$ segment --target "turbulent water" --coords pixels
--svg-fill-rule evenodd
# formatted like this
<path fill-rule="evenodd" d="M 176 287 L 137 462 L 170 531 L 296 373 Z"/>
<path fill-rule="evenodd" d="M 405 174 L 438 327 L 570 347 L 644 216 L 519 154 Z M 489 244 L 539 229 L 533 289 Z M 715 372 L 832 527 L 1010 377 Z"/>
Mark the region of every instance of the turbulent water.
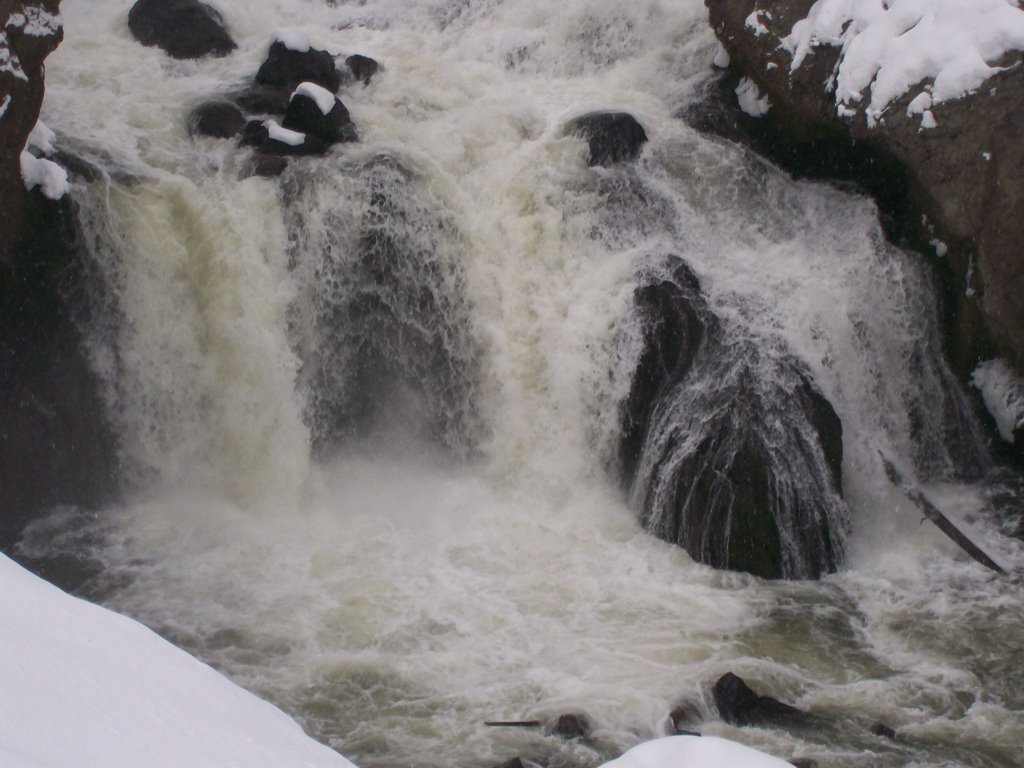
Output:
<path fill-rule="evenodd" d="M 920 261 L 886 243 L 869 200 L 822 185 L 797 183 L 735 145 L 697 133 L 679 118 L 711 76 L 716 47 L 701 0 L 610 2 L 519 0 L 398 0 L 333 5 L 316 0 L 218 1 L 240 49 L 227 58 L 178 63 L 131 40 L 124 0 L 63 0 L 66 40 L 48 62 L 44 118 L 64 148 L 103 172 L 74 189 L 96 294 L 87 337 L 121 442 L 130 498 L 96 516 L 61 510 L 25 537 L 22 555 L 73 553 L 87 562 L 80 592 L 132 615 L 295 716 L 309 732 L 364 767 L 493 765 L 517 754 L 549 766 L 592 766 L 663 730 L 667 711 L 682 700 L 700 717 L 693 727 L 823 766 L 1018 766 L 1024 742 L 1024 593 L 1019 577 L 995 577 L 954 549 L 885 478 L 878 452 L 888 455 L 1011 573 L 1024 567 L 1024 553 L 988 519 L 987 455 L 966 398 L 940 359 L 931 287 Z M 843 489 L 849 513 L 845 568 L 820 582 L 774 583 L 696 565 L 682 549 L 645 534 L 614 467 L 621 415 L 643 334 L 632 308 L 638 284 L 668 258 L 684 260 L 739 349 L 796 356 L 843 421 Z M 196 103 L 237 91 L 251 81 L 275 29 L 302 29 L 318 49 L 374 56 L 383 66 L 370 85 L 342 88 L 361 140 L 293 163 L 280 179 L 244 178 L 248 154 L 230 141 L 189 138 L 188 115 Z M 719 721 L 709 688 L 726 670 L 824 719 L 811 730 L 739 729 Z M 636 165 L 590 169 L 585 142 L 562 131 L 567 120 L 596 108 L 630 111 L 651 137 Z M 542 718 L 584 711 L 596 727 L 591 739 L 567 742 L 539 730 L 487 728 L 484 720 Z M 879 720 L 898 730 L 895 743 L 869 732 Z"/>

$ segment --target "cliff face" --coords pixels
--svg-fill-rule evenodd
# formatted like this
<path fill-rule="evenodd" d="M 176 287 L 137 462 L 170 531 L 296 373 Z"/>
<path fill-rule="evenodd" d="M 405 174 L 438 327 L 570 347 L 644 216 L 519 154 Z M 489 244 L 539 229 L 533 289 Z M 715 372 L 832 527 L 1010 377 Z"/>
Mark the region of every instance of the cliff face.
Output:
<path fill-rule="evenodd" d="M 20 155 L 38 118 L 44 95 L 44 59 L 57 48 L 64 36 L 59 10 L 59 0 L 36 0 L 29 2 L 14 0 L 0 0 L 0 23 L 4 24 L 0 39 L 0 259 L 12 259 L 24 222 L 27 196 L 20 172 Z"/>
<path fill-rule="evenodd" d="M 795 25 L 812 11 L 813 0 L 706 0 L 713 28 L 730 57 L 735 75 L 749 78 L 769 100 L 772 107 L 759 122 L 763 148 L 782 159 L 805 155 L 797 165 L 814 165 L 816 174 L 857 180 L 881 197 L 898 198 L 914 240 L 937 253 L 936 263 L 942 275 L 953 362 L 964 373 L 982 357 L 1000 354 L 1024 372 L 1024 146 L 1019 138 L 1024 127 L 1024 69 L 1020 52 L 1010 52 L 987 64 L 1006 68 L 986 79 L 982 85 L 962 97 L 931 101 L 935 78 L 926 78 L 876 111 L 872 92 L 865 88 L 861 99 L 840 103 L 840 47 L 815 42 L 798 61 L 791 35 Z M 927 113 L 915 99 L 926 93 Z"/>
<path fill-rule="evenodd" d="M 20 158 L 28 137 L 36 123 L 43 97 L 43 60 L 62 40 L 58 0 L 37 0 L 31 3 L 0 0 L 0 19 L 5 25 L 0 42 L 0 235 L 0 550 L 9 549 L 28 520 L 57 504 L 88 505 L 100 503 L 114 488 L 115 444 L 107 422 L 98 383 L 86 353 L 77 321 L 88 308 L 74 212 L 68 197 L 49 199 L 38 187 L 29 193 L 21 176 Z"/>

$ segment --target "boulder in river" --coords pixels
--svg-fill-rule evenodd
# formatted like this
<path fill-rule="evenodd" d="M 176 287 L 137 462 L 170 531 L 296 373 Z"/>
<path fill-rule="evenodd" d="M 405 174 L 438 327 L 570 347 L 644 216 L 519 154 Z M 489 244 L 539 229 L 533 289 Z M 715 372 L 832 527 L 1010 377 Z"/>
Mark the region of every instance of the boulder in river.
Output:
<path fill-rule="evenodd" d="M 805 368 L 778 339 L 754 337 L 745 329 L 720 320 L 706 304 L 695 276 L 680 260 L 670 260 L 667 270 L 650 276 L 636 292 L 636 316 L 643 333 L 643 346 L 622 413 L 620 462 L 633 504 L 644 526 L 657 536 L 684 547 L 695 560 L 720 568 L 743 571 L 766 578 L 816 578 L 837 568 L 842 556 L 847 514 L 841 495 L 842 424 L 827 399 L 819 392 Z"/>
<path fill-rule="evenodd" d="M 565 126 L 565 133 L 583 137 L 589 144 L 589 166 L 608 166 L 635 160 L 648 137 L 642 125 L 630 114 L 623 112 L 592 112 L 573 119 Z"/>
<path fill-rule="evenodd" d="M 347 109 L 341 101 L 332 93 L 314 83 L 304 82 L 299 85 L 291 96 L 282 124 L 284 128 L 303 133 L 317 138 L 329 145 L 340 142 L 350 142 L 358 140 L 358 135 Z"/>
<path fill-rule="evenodd" d="M 333 93 L 337 92 L 341 83 L 341 78 L 335 67 L 334 57 L 326 51 L 310 48 L 305 40 L 274 40 L 271 44 L 267 57 L 257 72 L 255 79 L 256 84 L 277 88 L 290 93 L 302 82 L 312 82 Z"/>
<path fill-rule="evenodd" d="M 726 722 L 743 726 L 776 726 L 805 725 L 813 720 L 809 714 L 771 697 L 758 695 L 739 677 L 732 673 L 726 673 L 716 683 L 714 689 L 714 700 L 721 716 Z"/>
<path fill-rule="evenodd" d="M 588 718 L 585 715 L 577 713 L 567 713 L 559 716 L 554 722 L 551 727 L 551 734 L 567 739 L 572 739 L 585 738 L 590 735 L 592 728 Z"/>
<path fill-rule="evenodd" d="M 346 63 L 356 81 L 362 82 L 364 86 L 369 85 L 373 76 L 377 73 L 379 66 L 377 61 L 369 57 L 359 54 L 356 54 L 346 57 Z"/>
<path fill-rule="evenodd" d="M 220 101 L 202 103 L 193 111 L 190 121 L 190 130 L 192 134 L 220 138 L 230 138 L 241 134 L 246 124 L 245 116 L 233 103 Z"/>
<path fill-rule="evenodd" d="M 197 0 L 137 0 L 128 14 L 129 29 L 139 42 L 146 46 L 158 46 L 172 57 L 180 59 L 193 59 L 205 56 L 224 56 L 229 54 L 237 47 L 227 30 L 221 15 L 212 7 Z"/>

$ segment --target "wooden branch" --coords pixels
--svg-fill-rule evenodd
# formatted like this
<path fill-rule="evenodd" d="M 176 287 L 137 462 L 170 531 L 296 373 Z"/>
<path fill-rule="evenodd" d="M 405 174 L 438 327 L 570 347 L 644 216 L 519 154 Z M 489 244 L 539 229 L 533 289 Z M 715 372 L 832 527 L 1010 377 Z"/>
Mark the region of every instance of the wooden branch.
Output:
<path fill-rule="evenodd" d="M 891 482 L 900 488 L 907 497 L 945 534 L 976 561 L 997 573 L 1005 575 L 1006 571 L 1001 567 L 976 545 L 961 531 L 917 488 L 905 482 L 896 467 L 890 460 L 880 453 L 886 474 Z"/>

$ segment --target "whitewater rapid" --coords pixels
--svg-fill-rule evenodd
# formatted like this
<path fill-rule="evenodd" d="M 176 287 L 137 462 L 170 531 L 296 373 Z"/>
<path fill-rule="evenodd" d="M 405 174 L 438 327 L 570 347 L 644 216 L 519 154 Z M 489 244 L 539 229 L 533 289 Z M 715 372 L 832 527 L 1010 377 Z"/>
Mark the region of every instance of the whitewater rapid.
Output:
<path fill-rule="evenodd" d="M 981 516 L 988 459 L 967 399 L 941 359 L 933 292 L 921 260 L 885 242 L 872 202 L 853 193 L 791 179 L 736 145 L 697 133 L 678 116 L 699 97 L 717 50 L 701 3 L 484 0 L 331 4 L 310 0 L 216 4 L 240 48 L 227 58 L 180 63 L 131 39 L 123 0 L 64 0 L 65 41 L 48 62 L 44 118 L 63 148 L 101 169 L 100 178 L 72 189 L 98 290 L 88 337 L 118 434 L 131 492 L 127 500 L 95 516 L 64 509 L 33 529 L 21 546 L 28 556 L 71 554 L 83 561 L 82 593 L 141 620 L 297 718 L 309 732 L 362 766 L 495 765 L 516 754 L 549 766 L 591 766 L 656 733 L 680 699 L 701 715 L 703 732 L 738 739 L 783 757 L 810 757 L 827 766 L 880 765 L 1016 765 L 1024 739 L 1024 703 L 1012 661 L 1024 655 L 1024 609 L 1019 578 L 996 579 L 956 551 L 884 477 L 878 451 L 890 455 L 1010 572 L 1024 567 L 1022 550 Z M 639 273 L 670 256 L 687 261 L 714 310 L 754 344 L 787 349 L 801 359 L 844 423 L 844 494 L 851 513 L 846 569 L 819 583 L 771 583 L 694 564 L 685 551 L 644 534 L 613 469 L 619 418 L 641 337 L 630 314 Z M 361 141 L 292 164 L 281 179 L 244 178 L 245 154 L 230 141 L 188 137 L 192 107 L 246 87 L 262 60 L 273 32 L 300 29 L 318 49 L 371 55 L 383 66 L 370 85 L 342 88 Z M 408 281 L 430 295 L 444 321 L 424 331 L 444 365 L 423 365 L 410 375 L 427 390 L 370 399 L 381 415 L 367 429 L 327 430 L 323 416 L 344 411 L 352 330 L 337 309 L 369 288 L 353 259 L 366 225 L 384 210 L 383 236 L 402 247 L 385 298 L 412 326 L 421 321 Z M 734 728 L 716 719 L 708 687 L 730 670 L 763 691 L 828 718 L 830 726 L 812 732 Z M 635 168 L 588 169 L 585 144 L 562 130 L 567 120 L 597 108 L 629 111 L 651 137 Z M 539 718 L 583 710 L 596 724 L 593 740 L 568 743 L 536 731 L 487 729 L 484 720 Z M 869 733 L 876 720 L 898 729 L 895 744 Z"/>

